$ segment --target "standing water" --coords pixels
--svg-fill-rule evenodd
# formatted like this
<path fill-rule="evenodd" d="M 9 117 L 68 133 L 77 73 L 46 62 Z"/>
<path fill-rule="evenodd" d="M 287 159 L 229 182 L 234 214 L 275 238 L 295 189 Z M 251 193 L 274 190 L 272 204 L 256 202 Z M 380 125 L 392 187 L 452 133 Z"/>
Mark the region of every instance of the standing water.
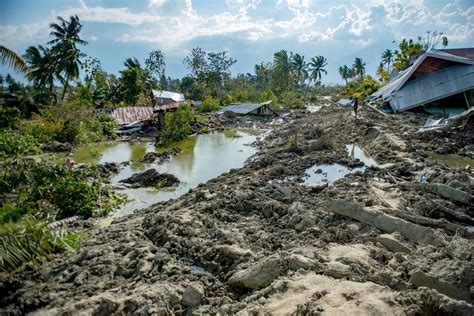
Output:
<path fill-rule="evenodd" d="M 222 133 L 214 133 L 195 136 L 185 141 L 170 145 L 182 148 L 182 153 L 173 157 L 167 162 L 161 165 L 154 163 L 146 164 L 133 162 L 129 165 L 122 168 L 118 174 L 111 178 L 111 185 L 120 187 L 119 181 L 129 177 L 133 174 L 153 168 L 162 173 L 171 173 L 181 181 L 178 187 L 161 190 L 153 188 L 126 188 L 119 191 L 128 197 L 130 201 L 126 203 L 118 210 L 118 214 L 130 214 L 133 210 L 147 207 L 155 203 L 179 197 L 198 185 L 218 176 L 231 169 L 242 167 L 246 159 L 256 152 L 255 148 L 247 145 L 256 140 L 257 136 L 238 130 L 240 137 L 233 138 L 227 137 Z M 98 163 L 113 162 L 122 162 L 140 159 L 148 152 L 161 150 L 155 147 L 152 142 L 142 142 L 134 145 L 126 143 L 119 143 L 100 148 L 100 156 L 93 161 L 80 156 L 73 156 L 77 162 L 94 162 Z"/>

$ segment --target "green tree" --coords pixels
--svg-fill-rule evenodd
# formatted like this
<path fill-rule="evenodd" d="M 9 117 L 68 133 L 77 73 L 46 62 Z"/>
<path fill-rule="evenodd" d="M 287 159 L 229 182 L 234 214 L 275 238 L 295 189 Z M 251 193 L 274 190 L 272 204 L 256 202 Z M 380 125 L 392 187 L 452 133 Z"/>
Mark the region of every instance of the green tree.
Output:
<path fill-rule="evenodd" d="M 219 101 L 214 99 L 210 96 L 207 96 L 203 101 L 201 105 L 199 106 L 199 110 L 203 112 L 213 112 L 219 110 L 221 107 Z"/>
<path fill-rule="evenodd" d="M 144 89 L 143 81 L 142 78 L 142 74 L 139 68 L 135 67 L 131 68 L 127 68 L 121 72 L 120 83 L 122 88 L 123 96 L 124 101 L 130 104 L 135 105 L 138 100 L 140 95 Z"/>
<path fill-rule="evenodd" d="M 366 70 L 366 64 L 361 58 L 357 57 L 357 59 L 356 57 L 353 64 L 354 74 L 357 76 L 359 76 L 359 79 L 362 83 Z"/>
<path fill-rule="evenodd" d="M 395 50 L 395 57 L 393 65 L 394 68 L 399 71 L 402 71 L 410 66 L 412 57 L 416 56 L 422 51 L 423 47 L 422 43 L 416 42 L 412 39 L 403 39 L 399 44 L 399 50 Z"/>
<path fill-rule="evenodd" d="M 31 46 L 27 49 L 24 57 L 30 66 L 31 71 L 28 76 L 29 79 L 33 81 L 33 83 L 42 89 L 48 89 L 51 94 L 54 88 L 54 81 L 56 76 L 58 72 L 57 64 L 55 55 L 51 49 L 45 48 L 41 45 L 37 47 Z"/>
<path fill-rule="evenodd" d="M 11 68 L 19 73 L 23 74 L 24 75 L 28 75 L 29 73 L 29 68 L 25 61 L 15 52 L 12 50 L 0 44 L 0 64 L 4 65 Z"/>
<path fill-rule="evenodd" d="M 321 56 L 318 56 L 311 58 L 309 65 L 310 73 L 310 80 L 315 82 L 319 86 L 322 78 L 322 73 L 327 74 L 327 71 L 323 68 L 327 66 L 327 60 L 325 57 Z"/>
<path fill-rule="evenodd" d="M 61 17 L 58 17 L 59 23 L 51 23 L 50 27 L 52 30 L 50 34 L 53 38 L 53 39 L 47 43 L 54 45 L 52 49 L 56 55 L 58 67 L 56 71 L 64 75 L 64 86 L 61 99 L 63 100 L 69 84 L 69 80 L 76 79 L 79 77 L 81 63 L 80 58 L 85 56 L 77 47 L 77 45 L 85 45 L 88 43 L 81 39 L 79 35 L 82 28 L 82 26 L 77 15 L 70 17 L 68 21 Z"/>
<path fill-rule="evenodd" d="M 256 84 L 258 89 L 267 89 L 267 88 L 271 82 L 272 74 L 272 64 L 270 63 L 265 63 L 261 62 L 263 63 L 257 64 L 254 66 L 254 70 L 256 77 Z"/>
<path fill-rule="evenodd" d="M 274 91 L 280 95 L 282 95 L 288 92 L 290 84 L 290 67 L 291 69 L 290 60 L 288 54 L 286 50 L 280 50 L 274 54 L 273 60 L 272 79 L 272 87 Z"/>
<path fill-rule="evenodd" d="M 293 73 L 294 77 L 299 85 L 302 86 L 304 83 L 308 78 L 307 64 L 306 63 L 303 56 L 297 53 L 293 54 L 291 54 L 290 59 L 290 63 Z"/>
<path fill-rule="evenodd" d="M 346 65 L 342 66 L 340 66 L 338 70 L 339 74 L 344 81 L 345 81 L 346 85 L 346 88 L 348 85 L 348 80 L 352 78 L 353 76 L 353 72 L 351 68 Z"/>
<path fill-rule="evenodd" d="M 195 119 L 191 109 L 190 105 L 186 103 L 181 103 L 178 108 L 176 112 L 167 112 L 165 115 L 165 127 L 162 132 L 157 135 L 157 143 L 163 144 L 174 141 L 180 141 L 186 138 L 192 134 L 191 122 Z"/>
<path fill-rule="evenodd" d="M 382 54 L 381 59 L 382 57 L 382 63 L 386 65 L 387 67 L 387 71 L 390 71 L 390 67 L 393 61 L 393 59 L 394 55 L 392 50 L 388 49 L 386 49 Z"/>
<path fill-rule="evenodd" d="M 164 77 L 166 64 L 165 63 L 165 59 L 164 55 L 161 50 L 153 50 L 155 51 L 150 52 L 148 57 L 145 61 L 145 69 L 151 77 L 152 77 L 157 81 L 163 77 Z M 165 87 L 161 87 L 162 89 Z"/>
<path fill-rule="evenodd" d="M 440 43 L 445 48 L 448 44 L 448 39 L 444 34 L 443 32 L 433 31 L 435 32 L 427 31 L 424 36 L 419 36 L 418 38 L 418 42 L 422 44 L 423 48 L 425 51 L 436 48 Z"/>

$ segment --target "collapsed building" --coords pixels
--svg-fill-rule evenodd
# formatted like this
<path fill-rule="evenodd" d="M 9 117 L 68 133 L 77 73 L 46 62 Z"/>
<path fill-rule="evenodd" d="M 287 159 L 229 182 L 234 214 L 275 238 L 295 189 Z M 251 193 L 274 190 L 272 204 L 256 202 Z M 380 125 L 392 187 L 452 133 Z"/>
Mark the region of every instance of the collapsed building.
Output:
<path fill-rule="evenodd" d="M 246 115 L 255 116 L 280 116 L 271 106 L 272 101 L 267 101 L 260 103 L 232 103 L 216 112 L 218 114 L 222 114 L 229 117 L 238 116 L 248 116 Z"/>
<path fill-rule="evenodd" d="M 390 107 L 393 112 L 400 112 L 409 110 L 422 109 L 430 113 L 441 113 L 453 115 L 458 114 L 470 109 L 474 104 L 474 48 L 430 50 L 418 57 L 410 67 L 398 73 L 394 73 L 388 84 L 384 86 L 369 96 L 369 100 L 384 104 L 385 107 Z"/>

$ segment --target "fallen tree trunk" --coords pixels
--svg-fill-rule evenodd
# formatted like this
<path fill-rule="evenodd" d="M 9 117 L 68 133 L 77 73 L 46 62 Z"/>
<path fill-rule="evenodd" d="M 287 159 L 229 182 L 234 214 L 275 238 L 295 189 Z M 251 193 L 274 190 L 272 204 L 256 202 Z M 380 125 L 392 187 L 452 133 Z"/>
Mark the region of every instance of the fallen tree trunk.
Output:
<path fill-rule="evenodd" d="M 441 183 L 429 183 L 422 186 L 428 191 L 439 195 L 446 198 L 462 203 L 467 204 L 471 204 L 474 200 L 472 195 L 468 193 Z"/>
<path fill-rule="evenodd" d="M 376 210 L 365 208 L 358 204 L 347 200 L 334 200 L 329 204 L 329 209 L 334 213 L 352 218 L 356 220 L 378 228 L 389 233 L 398 232 L 405 238 L 416 243 L 433 245 L 438 246 L 444 242 L 440 237 L 436 235 L 434 230 L 428 227 L 421 226 Z"/>

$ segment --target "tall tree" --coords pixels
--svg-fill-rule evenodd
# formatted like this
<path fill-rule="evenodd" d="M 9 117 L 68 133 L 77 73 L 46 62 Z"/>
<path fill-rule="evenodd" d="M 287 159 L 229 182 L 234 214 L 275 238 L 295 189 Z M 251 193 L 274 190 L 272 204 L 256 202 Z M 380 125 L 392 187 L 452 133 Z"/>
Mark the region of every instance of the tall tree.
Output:
<path fill-rule="evenodd" d="M 412 61 L 412 57 L 419 55 L 423 49 L 423 44 L 416 42 L 412 39 L 403 39 L 399 44 L 399 50 L 395 50 L 395 57 L 393 67 L 399 71 L 401 71 L 409 67 Z"/>
<path fill-rule="evenodd" d="M 266 89 L 270 83 L 271 81 L 271 73 L 272 67 L 271 63 L 267 63 L 261 62 L 263 63 L 257 64 L 254 67 L 257 88 L 262 89 Z"/>
<path fill-rule="evenodd" d="M 307 65 L 304 59 L 304 56 L 300 55 L 301 54 L 295 53 L 296 54 L 291 53 L 290 58 L 290 64 L 294 77 L 299 85 L 303 85 L 306 80 L 308 77 Z"/>
<path fill-rule="evenodd" d="M 28 76 L 29 79 L 33 81 L 33 83 L 42 89 L 48 88 L 50 95 L 53 91 L 55 78 L 58 74 L 57 61 L 56 57 L 54 53 L 51 49 L 39 45 L 38 47 L 30 46 L 26 51 L 24 56 L 29 65 L 31 70 Z"/>
<path fill-rule="evenodd" d="M 198 47 L 197 47 L 193 49 L 192 50 L 189 55 L 184 58 L 183 62 L 187 67 L 190 71 L 192 76 L 194 77 L 198 77 L 203 73 L 204 73 L 208 66 L 208 63 L 206 58 L 207 54 L 206 53 L 202 48 Z"/>
<path fill-rule="evenodd" d="M 29 69 L 25 61 L 14 51 L 0 44 L 0 64 L 6 65 L 7 66 L 22 74 L 27 75 L 29 74 Z"/>
<path fill-rule="evenodd" d="M 339 69 L 338 70 L 341 77 L 345 82 L 347 87 L 348 84 L 348 80 L 353 76 L 352 72 L 353 73 L 352 69 L 346 65 L 339 67 Z"/>
<path fill-rule="evenodd" d="M 422 44 L 423 48 L 425 51 L 436 48 L 440 43 L 445 48 L 448 44 L 448 39 L 444 34 L 443 32 L 433 31 L 435 32 L 427 31 L 424 36 L 419 36 L 418 38 L 418 42 Z"/>
<path fill-rule="evenodd" d="M 145 68 L 148 73 L 156 80 L 161 80 L 161 77 L 165 75 L 165 67 L 166 67 L 164 54 L 159 50 L 155 50 L 151 52 L 150 52 L 148 57 L 145 61 Z"/>
<path fill-rule="evenodd" d="M 311 59 L 309 64 L 310 74 L 310 80 L 313 81 L 318 85 L 319 85 L 322 78 L 322 73 L 327 74 L 327 71 L 323 68 L 327 66 L 327 60 L 325 57 L 321 56 L 317 56 L 312 58 Z"/>
<path fill-rule="evenodd" d="M 286 93 L 288 91 L 290 83 L 290 60 L 288 54 L 286 50 L 280 50 L 274 54 L 274 57 L 272 73 L 272 85 L 277 93 L 282 94 Z"/>
<path fill-rule="evenodd" d="M 392 50 L 388 49 L 386 49 L 382 54 L 381 59 L 382 57 L 382 63 L 386 65 L 387 67 L 387 71 L 390 71 L 390 67 L 392 63 L 394 55 Z"/>
<path fill-rule="evenodd" d="M 362 83 L 366 70 L 366 64 L 361 58 L 357 57 L 358 58 L 355 58 L 353 65 L 354 73 L 357 77 L 358 75 L 360 80 Z"/>
<path fill-rule="evenodd" d="M 74 16 L 70 16 L 69 21 L 59 16 L 58 19 L 59 23 L 51 23 L 50 27 L 52 30 L 50 34 L 53 38 L 53 39 L 47 43 L 54 45 L 53 49 L 57 55 L 58 63 L 58 72 L 64 75 L 64 87 L 61 99 L 63 100 L 70 80 L 78 78 L 81 64 L 80 58 L 85 56 L 77 47 L 77 45 L 85 45 L 88 43 L 81 39 L 79 35 L 82 28 L 82 26 L 77 15 Z"/>

